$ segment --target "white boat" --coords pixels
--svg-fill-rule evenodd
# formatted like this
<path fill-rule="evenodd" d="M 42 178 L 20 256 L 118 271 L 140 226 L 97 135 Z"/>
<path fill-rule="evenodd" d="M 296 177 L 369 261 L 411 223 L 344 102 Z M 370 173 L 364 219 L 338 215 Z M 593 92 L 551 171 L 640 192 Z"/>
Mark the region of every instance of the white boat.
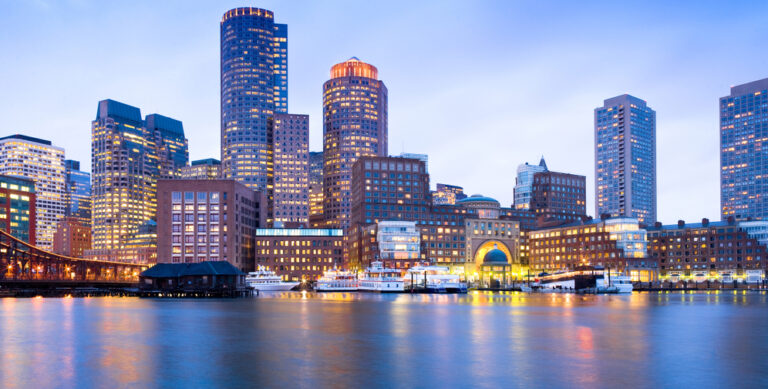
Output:
<path fill-rule="evenodd" d="M 389 268 L 384 268 L 381 261 L 371 262 L 371 266 L 366 269 L 362 277 L 359 278 L 358 291 L 385 292 L 404 292 L 404 283 L 401 270 Z"/>
<path fill-rule="evenodd" d="M 276 275 L 274 271 L 271 271 L 261 267 L 256 272 L 249 272 L 246 276 L 246 284 L 254 288 L 259 291 L 288 291 L 300 284 L 298 282 L 283 282 L 281 277 Z"/>
<path fill-rule="evenodd" d="M 610 286 L 617 288 L 617 293 L 632 293 L 633 289 L 633 285 L 630 277 L 623 275 L 619 275 L 615 276 L 610 276 Z"/>
<path fill-rule="evenodd" d="M 322 277 L 317 282 L 316 291 L 322 292 L 358 291 L 358 280 L 355 274 L 349 271 L 335 269 L 325 271 Z"/>
<path fill-rule="evenodd" d="M 408 269 L 404 278 L 404 287 L 406 291 L 415 290 L 419 290 L 434 293 L 467 293 L 467 284 L 460 279 L 460 275 L 454 274 L 450 274 L 448 267 L 444 266 L 418 265 Z"/>

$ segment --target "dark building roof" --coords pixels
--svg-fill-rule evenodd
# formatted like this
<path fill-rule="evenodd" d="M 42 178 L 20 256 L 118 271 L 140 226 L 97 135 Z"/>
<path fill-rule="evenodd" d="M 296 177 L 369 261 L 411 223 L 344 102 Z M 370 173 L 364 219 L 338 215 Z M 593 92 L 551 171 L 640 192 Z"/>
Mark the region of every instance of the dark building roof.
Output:
<path fill-rule="evenodd" d="M 184 136 L 183 125 L 181 121 L 158 114 L 151 114 L 146 116 L 146 124 L 148 129 L 153 130 L 159 130 L 169 132 L 180 136 Z"/>
<path fill-rule="evenodd" d="M 456 204 L 463 204 L 477 202 L 487 202 L 500 203 L 495 199 L 478 194 L 475 194 L 471 196 L 457 201 L 456 200 Z"/>
<path fill-rule="evenodd" d="M 230 263 L 226 261 L 204 261 L 206 262 L 177 264 L 165 263 L 159 263 L 141 273 L 141 277 L 158 278 L 171 278 L 194 275 L 223 275 L 227 276 L 236 275 L 243 275 L 245 274 Z"/>
<path fill-rule="evenodd" d="M 99 102 L 96 119 L 111 117 L 116 118 L 121 118 L 134 123 L 131 124 L 142 125 L 142 121 L 140 109 L 111 99 L 107 99 Z"/>
<path fill-rule="evenodd" d="M 509 263 L 506 254 L 501 250 L 497 248 L 494 248 L 486 253 L 483 259 L 483 264 L 496 263 Z"/>
<path fill-rule="evenodd" d="M 28 141 L 42 144 L 47 145 L 52 145 L 52 142 L 47 140 L 42 139 L 24 135 L 20 134 L 15 134 L 13 135 L 12 135 L 0 138 L 0 140 L 12 139 L 16 139 Z"/>
<path fill-rule="evenodd" d="M 546 170 L 548 170 L 544 157 L 542 156 L 540 161 L 539 166 L 543 167 Z"/>
<path fill-rule="evenodd" d="M 212 158 L 205 158 L 207 159 L 202 159 L 193 161 L 191 162 L 191 166 L 205 165 L 221 165 L 221 163 L 219 160 Z"/>

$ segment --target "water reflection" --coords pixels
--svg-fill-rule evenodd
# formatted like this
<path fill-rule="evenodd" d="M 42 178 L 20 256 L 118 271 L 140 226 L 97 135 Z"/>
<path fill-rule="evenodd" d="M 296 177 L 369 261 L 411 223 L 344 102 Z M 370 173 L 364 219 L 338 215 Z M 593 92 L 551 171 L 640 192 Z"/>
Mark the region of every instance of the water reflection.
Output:
<path fill-rule="evenodd" d="M 83 299 L 0 299 L 0 381 L 3 387 L 272 386 L 460 387 L 523 386 L 546 387 L 668 387 L 718 384 L 764 386 L 768 344 L 764 331 L 768 322 L 766 294 L 738 291 L 686 293 L 639 293 L 623 296 L 590 296 L 570 294 L 542 294 L 472 292 L 466 295 L 390 295 L 347 293 L 277 292 L 250 299 L 220 300 L 158 300 L 123 298 Z"/>

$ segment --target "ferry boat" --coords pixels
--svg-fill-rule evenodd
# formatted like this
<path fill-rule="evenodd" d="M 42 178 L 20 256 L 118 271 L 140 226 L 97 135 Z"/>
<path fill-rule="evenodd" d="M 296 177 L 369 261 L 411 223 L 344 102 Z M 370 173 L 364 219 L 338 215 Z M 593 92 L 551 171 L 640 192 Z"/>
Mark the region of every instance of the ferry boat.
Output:
<path fill-rule="evenodd" d="M 461 280 L 459 275 L 449 273 L 449 268 L 444 266 L 418 265 L 408 269 L 404 278 L 404 287 L 406 291 L 424 291 L 430 293 L 467 293 L 467 284 Z"/>
<path fill-rule="evenodd" d="M 615 293 L 631 293 L 633 290 L 633 285 L 629 276 L 623 275 L 611 275 L 608 281 L 608 287 L 615 289 Z"/>
<path fill-rule="evenodd" d="M 349 271 L 335 269 L 325 271 L 322 277 L 317 282 L 316 291 L 322 292 L 358 291 L 358 280 L 355 274 Z"/>
<path fill-rule="evenodd" d="M 404 292 L 404 283 L 401 270 L 389 268 L 384 268 L 382 261 L 374 261 L 365 271 L 359 280 L 358 287 L 358 291 L 385 292 Z"/>
<path fill-rule="evenodd" d="M 298 282 L 283 282 L 281 277 L 276 275 L 274 271 L 273 271 L 260 267 L 257 271 L 248 273 L 245 280 L 247 285 L 259 291 L 288 291 L 300 284 Z"/>

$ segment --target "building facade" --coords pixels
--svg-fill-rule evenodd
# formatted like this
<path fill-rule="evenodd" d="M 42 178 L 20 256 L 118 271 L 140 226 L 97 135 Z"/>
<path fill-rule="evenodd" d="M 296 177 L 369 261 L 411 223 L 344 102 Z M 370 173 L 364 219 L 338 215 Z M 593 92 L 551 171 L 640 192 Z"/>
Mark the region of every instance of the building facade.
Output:
<path fill-rule="evenodd" d="M 765 239 L 768 221 L 752 222 L 738 222 L 731 216 L 728 221 L 712 222 L 705 218 L 701 223 L 686 223 L 682 220 L 674 225 L 662 225 L 658 223 L 648 229 L 648 256 L 659 263 L 660 279 L 673 282 L 689 280 L 698 281 L 746 281 L 750 278 L 761 282 L 765 277 L 765 271 L 768 264 L 766 242 L 760 239 Z"/>
<path fill-rule="evenodd" d="M 55 146 L 49 141 L 18 134 L 0 138 L 0 174 L 24 178 L 32 180 L 35 186 L 36 202 L 35 226 L 36 244 L 40 248 L 48 250 L 52 249 L 54 236 L 58 222 L 65 214 L 66 175 L 64 159 L 64 149 Z"/>
<path fill-rule="evenodd" d="M 534 212 L 540 221 L 540 225 L 546 225 L 546 223 L 558 223 L 565 224 L 586 219 L 586 176 L 549 171 L 534 173 L 530 205 L 530 210 Z"/>
<path fill-rule="evenodd" d="M 331 79 L 323 84 L 324 183 L 323 214 L 327 226 L 334 228 L 345 228 L 349 225 L 351 206 L 351 170 L 357 159 L 363 156 L 386 156 L 388 140 L 387 119 L 387 89 L 383 82 L 378 79 L 378 68 L 354 58 L 331 67 Z"/>
<path fill-rule="evenodd" d="M 34 181 L 16 177 L 0 175 L 0 229 L 13 236 L 32 245 L 36 245 L 36 197 Z"/>
<path fill-rule="evenodd" d="M 254 237 L 256 229 L 266 225 L 266 196 L 234 180 L 180 180 L 159 180 L 158 185 L 158 197 L 159 211 L 157 216 L 158 262 L 167 263 L 193 263 L 207 261 L 226 261 L 245 272 L 254 270 Z"/>
<path fill-rule="evenodd" d="M 91 174 L 80 170 L 80 162 L 73 160 L 65 160 L 65 217 L 75 217 L 80 219 L 82 223 L 90 226 L 91 216 Z"/>
<path fill-rule="evenodd" d="M 463 188 L 459 186 L 437 183 L 436 186 L 436 190 L 432 192 L 432 205 L 452 205 L 456 203 L 456 201 L 461 200 L 467 197 L 463 192 Z"/>
<path fill-rule="evenodd" d="M 263 9 L 247 7 L 229 10 L 223 15 L 220 25 L 221 149 L 222 177 L 238 180 L 254 190 L 266 191 L 269 179 L 270 147 L 268 136 L 268 121 L 276 113 L 288 113 L 287 86 L 287 25 L 275 23 L 273 12 Z"/>
<path fill-rule="evenodd" d="M 53 249 L 54 253 L 66 256 L 80 258 L 84 256 L 85 251 L 91 249 L 91 234 L 90 219 L 85 219 L 74 216 L 68 216 L 61 219 L 58 223 L 56 233 L 54 234 Z"/>
<path fill-rule="evenodd" d="M 597 217 L 607 214 L 613 217 L 628 217 L 637 218 L 641 224 L 650 225 L 656 221 L 657 203 L 656 176 L 656 113 L 641 99 L 626 94 L 605 100 L 603 107 L 596 108 L 594 112 L 595 122 L 595 176 L 596 186 L 595 193 Z"/>
<path fill-rule="evenodd" d="M 283 114 L 277 113 L 270 120 L 270 137 L 273 173 L 269 176 L 268 195 L 270 204 L 269 208 L 268 223 L 274 226 L 307 226 L 309 219 L 309 115 Z"/>
<path fill-rule="evenodd" d="M 636 218 L 623 218 L 604 219 L 533 231 L 528 234 L 529 258 L 531 274 L 548 273 L 567 270 L 574 270 L 583 266 L 603 267 L 613 272 L 628 273 L 634 281 L 654 281 L 657 277 L 657 261 L 647 256 L 647 235 L 645 230 L 641 228 Z"/>
<path fill-rule="evenodd" d="M 120 257 L 127 260 L 121 253 L 127 243 L 143 224 L 156 218 L 157 200 L 157 179 L 178 177 L 182 167 L 186 165 L 186 141 L 183 137 L 181 122 L 158 115 L 149 115 L 151 126 L 147 126 L 138 108 L 112 100 L 104 100 L 99 103 L 96 119 L 92 123 L 92 241 L 93 255 L 86 253 L 86 257 L 116 260 Z M 110 258 L 109 250 L 115 250 L 115 258 Z M 184 144 L 183 150 L 176 147 Z"/>
<path fill-rule="evenodd" d="M 221 178 L 221 164 L 219 160 L 211 158 L 193 161 L 192 161 L 189 166 L 185 166 L 181 168 L 180 177 L 181 179 L 194 180 L 208 179 L 215 180 Z"/>
<path fill-rule="evenodd" d="M 540 161 L 539 165 L 531 165 L 527 163 L 518 166 L 517 171 L 516 182 L 514 190 L 514 209 L 529 210 L 531 207 L 531 201 L 533 189 L 533 179 L 535 174 L 541 172 L 545 172 L 548 170 L 543 156 Z"/>
<path fill-rule="evenodd" d="M 298 281 L 304 280 L 315 281 L 321 277 L 324 271 L 336 268 L 341 268 L 343 264 L 343 231 L 339 229 L 321 229 L 304 228 L 300 229 L 256 229 L 255 250 L 256 265 L 273 271 L 285 280 Z"/>
<path fill-rule="evenodd" d="M 732 216 L 738 220 L 746 220 L 750 218 L 757 220 L 768 220 L 768 164 L 763 146 L 768 146 L 768 78 L 730 88 L 730 95 L 720 98 L 720 184 L 721 214 L 723 221 Z"/>

